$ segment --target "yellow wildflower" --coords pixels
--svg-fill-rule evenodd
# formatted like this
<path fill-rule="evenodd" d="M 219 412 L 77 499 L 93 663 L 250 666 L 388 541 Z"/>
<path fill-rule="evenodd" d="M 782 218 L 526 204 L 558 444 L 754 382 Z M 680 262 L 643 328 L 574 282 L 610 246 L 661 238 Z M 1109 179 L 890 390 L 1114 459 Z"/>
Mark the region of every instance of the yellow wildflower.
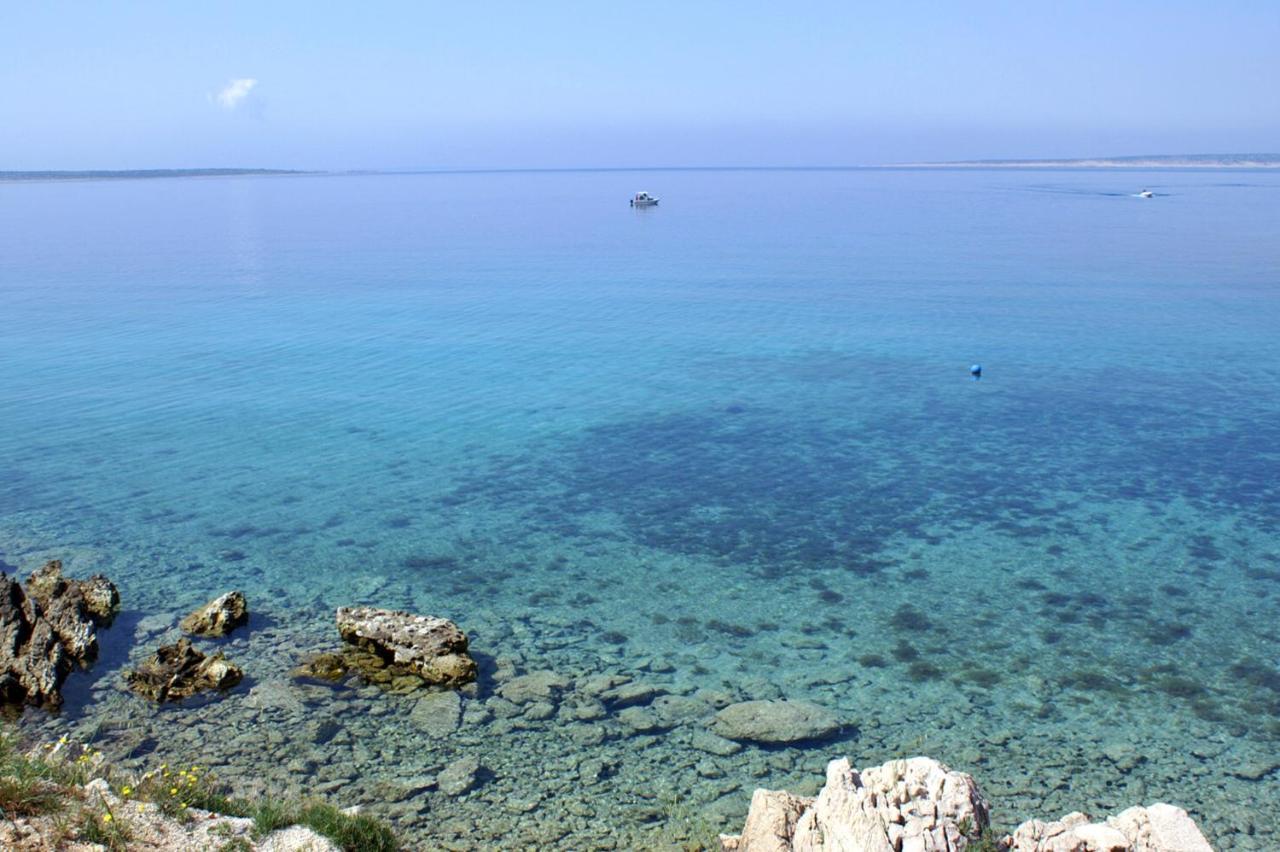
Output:
<path fill-rule="evenodd" d="M 176 796 L 178 791 L 176 787 L 174 787 L 170 789 L 170 795 L 172 796 Z"/>
<path fill-rule="evenodd" d="M 102 816 L 104 822 L 111 822 L 113 818 L 112 813 L 107 813 Z"/>
<path fill-rule="evenodd" d="M 130 795 L 132 791 L 132 787 L 126 786 L 122 788 L 122 795 L 126 797 Z"/>

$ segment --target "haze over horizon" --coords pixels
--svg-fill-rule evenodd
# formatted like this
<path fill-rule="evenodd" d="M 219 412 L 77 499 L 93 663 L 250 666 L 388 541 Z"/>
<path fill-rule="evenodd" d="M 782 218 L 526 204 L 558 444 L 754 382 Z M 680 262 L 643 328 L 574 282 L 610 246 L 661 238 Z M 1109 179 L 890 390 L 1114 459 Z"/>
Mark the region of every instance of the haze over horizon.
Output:
<path fill-rule="evenodd" d="M 823 1 L 798 14 L 763 4 L 650 4 L 644 8 L 582 11 L 566 4 L 532 7 L 504 3 L 479 10 L 392 2 L 373 14 L 286 2 L 263 8 L 240 2 L 201 10 L 148 2 L 124 9 L 57 2 L 9 9 L 0 44 L 0 170 L 189 168 L 221 165 L 331 170 L 526 168 L 692 165 L 806 166 L 1224 152 L 1262 152 L 1280 149 L 1280 50 L 1280 9 L 1267 3 L 1237 3 L 1209 14 L 1194 3 L 1074 4 L 1070 9 L 983 2 L 942 10 L 918 2 L 862 11 Z"/>

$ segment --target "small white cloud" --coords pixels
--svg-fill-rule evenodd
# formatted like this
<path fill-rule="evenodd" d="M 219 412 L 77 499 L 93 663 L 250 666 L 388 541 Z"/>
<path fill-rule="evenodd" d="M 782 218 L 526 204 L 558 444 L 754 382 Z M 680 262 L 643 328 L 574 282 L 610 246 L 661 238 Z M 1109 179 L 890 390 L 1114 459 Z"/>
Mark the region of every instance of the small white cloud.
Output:
<path fill-rule="evenodd" d="M 236 109 L 258 83 L 257 79 L 249 78 L 240 78 L 232 80 L 222 89 L 213 96 L 213 100 L 224 109 L 231 110 Z"/>

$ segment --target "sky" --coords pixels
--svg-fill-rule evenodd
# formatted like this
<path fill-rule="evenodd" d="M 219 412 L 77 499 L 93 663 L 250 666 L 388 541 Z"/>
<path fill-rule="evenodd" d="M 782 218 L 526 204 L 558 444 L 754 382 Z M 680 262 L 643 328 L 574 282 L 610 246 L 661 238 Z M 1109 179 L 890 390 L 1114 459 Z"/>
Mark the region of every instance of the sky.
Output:
<path fill-rule="evenodd" d="M 1009 2 L 697 2 L 400 2 L 81 2 L 0 0 L 0 170 L 228 167 L 371 169 L 854 165 L 968 159 L 1280 151 L 1280 0 Z"/>

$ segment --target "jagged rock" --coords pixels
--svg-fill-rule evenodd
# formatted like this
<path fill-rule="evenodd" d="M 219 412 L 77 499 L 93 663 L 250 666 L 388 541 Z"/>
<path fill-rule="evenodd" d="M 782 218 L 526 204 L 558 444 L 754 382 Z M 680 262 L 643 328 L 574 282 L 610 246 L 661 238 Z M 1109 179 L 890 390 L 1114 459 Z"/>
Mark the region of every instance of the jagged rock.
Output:
<path fill-rule="evenodd" d="M 712 732 L 727 739 L 765 743 L 785 743 L 825 739 L 837 733 L 841 727 L 838 719 L 826 709 L 805 702 L 778 700 L 757 700 L 732 704 L 717 712 L 710 725 Z"/>
<path fill-rule="evenodd" d="M 243 675 L 240 669 L 225 659 L 221 653 L 208 657 L 192 647 L 190 641 L 184 638 L 175 644 L 160 647 L 154 655 L 125 677 L 130 687 L 140 695 L 158 702 L 181 700 L 202 691 L 215 689 L 222 690 L 228 689 L 239 683 Z"/>
<path fill-rule="evenodd" d="M 198 636 L 216 638 L 225 636 L 237 627 L 244 625 L 248 620 L 247 602 L 242 592 L 232 591 L 218 597 L 192 612 L 182 620 L 180 627 L 186 633 Z"/>
<path fill-rule="evenodd" d="M 438 775 L 436 781 L 439 790 L 449 796 L 460 796 L 468 792 L 475 787 L 481 767 L 477 759 L 473 757 L 464 757 L 447 765 Z"/>
<path fill-rule="evenodd" d="M 753 794 L 746 822 L 740 836 L 721 836 L 722 850 L 741 850 L 745 852 L 792 852 L 793 846 L 791 840 L 795 833 L 797 823 L 804 811 L 812 805 L 814 799 L 794 796 L 784 791 L 757 789 Z"/>
<path fill-rule="evenodd" d="M 743 852 L 960 852 L 969 842 L 961 827 L 976 833 L 988 825 L 988 805 L 972 778 L 925 757 L 890 762 L 856 772 L 845 758 L 828 764 L 826 784 L 815 799 L 800 798 L 780 791 L 756 790 L 742 835 L 721 836 L 722 849 Z"/>
<path fill-rule="evenodd" d="M 1012 835 L 1004 838 L 1003 842 L 1008 852 L 1212 852 L 1212 848 L 1189 815 L 1182 809 L 1167 804 L 1158 803 L 1147 807 L 1132 807 L 1102 823 L 1092 823 L 1083 813 L 1074 812 L 1054 821 L 1029 820 L 1018 827 Z"/>
<path fill-rule="evenodd" d="M 0 703 L 55 707 L 61 704 L 60 688 L 68 673 L 78 666 L 88 666 L 98 655 L 96 628 L 109 626 L 119 606 L 119 594 L 114 585 L 100 574 L 83 581 L 66 579 L 61 574 L 61 562 L 54 560 L 29 575 L 25 588 L 12 578 L 0 572 Z"/>
<path fill-rule="evenodd" d="M 446 619 L 367 607 L 338 608 L 336 616 L 339 632 L 343 640 L 365 651 L 383 665 L 371 664 L 361 671 L 367 674 L 390 668 L 390 675 L 370 678 L 376 682 L 391 682 L 394 686 L 396 677 L 410 674 L 431 685 L 460 686 L 475 680 L 477 668 L 475 662 L 467 652 L 468 638 L 457 625 Z"/>

